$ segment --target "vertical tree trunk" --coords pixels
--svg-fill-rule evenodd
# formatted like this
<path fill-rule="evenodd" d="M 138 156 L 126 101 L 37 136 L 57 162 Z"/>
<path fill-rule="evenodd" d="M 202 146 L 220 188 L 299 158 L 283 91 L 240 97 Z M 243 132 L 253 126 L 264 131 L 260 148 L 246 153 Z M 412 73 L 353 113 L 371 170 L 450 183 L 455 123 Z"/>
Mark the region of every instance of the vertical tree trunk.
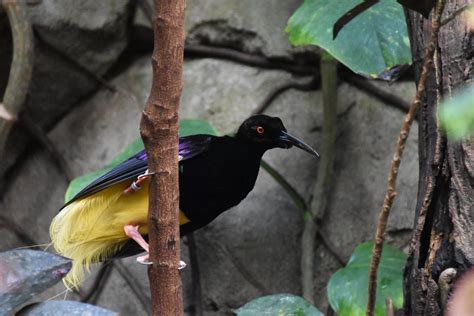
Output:
<path fill-rule="evenodd" d="M 153 72 L 153 78 L 152 89 L 143 114 L 140 127 L 148 158 L 149 171 L 156 174 L 151 178 L 149 194 L 149 230 L 150 258 L 153 263 L 149 269 L 149 276 L 153 309 L 153 315 L 182 315 L 183 311 L 181 278 L 178 269 L 180 254 L 179 231 L 179 223 L 178 219 L 179 209 L 178 162 L 178 112 L 182 86 L 182 73 L 184 42 L 184 22 L 185 0 L 155 0 L 154 39 L 154 49 L 152 58 Z"/>
<path fill-rule="evenodd" d="M 474 34 L 469 32 L 463 13 L 441 28 L 439 35 L 439 46 L 436 52 L 433 67 L 427 83 L 426 96 L 419 111 L 419 146 L 420 176 L 416 211 L 415 228 L 405 272 L 404 288 L 405 306 L 405 315 L 442 315 L 449 288 L 440 278 L 441 273 L 450 268 L 456 269 L 458 276 L 474 265 L 474 141 L 467 139 L 461 142 L 455 142 L 444 136 L 438 128 L 436 111 L 441 96 L 449 97 L 458 88 L 473 80 Z M 419 79 L 424 48 L 431 32 L 431 21 L 423 19 L 419 14 L 407 11 L 407 19 L 411 40 L 416 79 Z M 471 0 L 447 0 L 442 20 L 452 15 L 457 10 L 471 3 Z"/>

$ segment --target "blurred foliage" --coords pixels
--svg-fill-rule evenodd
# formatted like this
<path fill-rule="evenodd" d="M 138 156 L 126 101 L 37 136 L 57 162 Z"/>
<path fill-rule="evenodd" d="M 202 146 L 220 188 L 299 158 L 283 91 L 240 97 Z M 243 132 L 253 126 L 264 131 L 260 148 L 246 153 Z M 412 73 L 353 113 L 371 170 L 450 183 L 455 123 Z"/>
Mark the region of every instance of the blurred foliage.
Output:
<path fill-rule="evenodd" d="M 27 249 L 16 249 L 0 253 L 0 315 L 5 315 L 24 303 L 36 295 L 41 293 L 61 280 L 70 270 L 72 264 L 70 259 L 65 258 L 49 252 Z"/>
<path fill-rule="evenodd" d="M 357 0 L 343 0 L 339 1 L 323 0 L 306 0 L 290 18 L 286 29 L 291 43 L 296 46 L 307 45 L 316 45 L 324 49 L 337 59 L 355 72 L 374 78 L 378 78 L 383 75 L 385 80 L 387 71 L 397 66 L 411 63 L 411 53 L 405 18 L 402 6 L 392 0 L 382 0 L 362 13 L 343 28 L 337 38 L 333 41 L 333 25 L 338 19 L 355 6 L 361 2 Z"/>
<path fill-rule="evenodd" d="M 235 311 L 238 316 L 253 316 L 257 315 L 280 316 L 286 315 L 303 316 L 322 316 L 323 314 L 315 307 L 310 303 L 301 297 L 289 294 L 275 294 L 273 295 L 265 296 L 255 299 L 239 308 Z"/>
<path fill-rule="evenodd" d="M 446 98 L 439 107 L 438 112 L 440 123 L 442 127 L 447 133 L 451 139 L 458 140 L 466 137 L 470 137 L 474 136 L 474 83 L 454 94 L 452 98 Z"/>
<path fill-rule="evenodd" d="M 138 152 L 144 149 L 143 141 L 139 138 L 128 146 L 120 153 L 105 167 L 99 170 L 83 175 L 72 180 L 69 185 L 65 195 L 65 200 L 66 202 L 73 198 L 77 193 L 97 178 L 109 171 L 116 166 L 129 158 Z M 210 123 L 200 120 L 192 120 L 188 119 L 186 120 L 181 120 L 180 123 L 179 135 L 184 137 L 185 136 L 200 134 L 205 134 L 216 135 L 217 133 Z"/>
<path fill-rule="evenodd" d="M 445 315 L 450 316 L 472 316 L 474 311 L 474 268 L 472 268 L 465 272 L 461 277 L 457 279 L 455 283 L 452 287 L 453 290 L 449 297 L 448 303 L 445 311 Z M 449 291 L 449 288 L 442 290 Z"/>
<path fill-rule="evenodd" d="M 337 271 L 331 278 L 327 286 L 328 297 L 330 304 L 336 313 L 341 316 L 352 316 L 365 315 L 368 296 L 368 281 L 369 267 L 372 255 L 373 242 L 365 242 L 356 247 L 345 267 Z M 377 297 L 375 311 L 375 315 L 386 315 L 386 309 L 385 298 L 391 298 L 395 309 L 403 307 L 403 271 L 406 259 L 406 255 L 401 251 L 389 245 L 384 245 L 382 256 L 377 275 Z"/>

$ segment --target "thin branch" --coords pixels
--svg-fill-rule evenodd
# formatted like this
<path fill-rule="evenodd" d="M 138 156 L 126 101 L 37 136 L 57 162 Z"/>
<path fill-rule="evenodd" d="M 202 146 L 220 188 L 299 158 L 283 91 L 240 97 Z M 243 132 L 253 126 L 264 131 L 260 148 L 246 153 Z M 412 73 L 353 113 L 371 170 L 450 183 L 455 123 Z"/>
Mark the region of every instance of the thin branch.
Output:
<path fill-rule="evenodd" d="M 125 267 L 121 261 L 117 261 L 114 266 L 116 270 L 125 281 L 132 291 L 132 292 L 139 301 L 143 308 L 149 316 L 151 313 L 151 301 L 149 297 L 142 291 L 142 285 L 137 281 L 129 270 Z"/>
<path fill-rule="evenodd" d="M 185 58 L 204 57 L 228 60 L 242 64 L 267 69 L 275 69 L 284 70 L 299 75 L 308 75 L 312 76 L 317 72 L 317 68 L 310 65 L 298 65 L 297 63 L 293 62 L 276 61 L 263 56 L 256 55 L 245 53 L 232 49 L 214 46 L 200 45 L 186 45 L 184 50 Z"/>
<path fill-rule="evenodd" d="M 394 107 L 406 113 L 410 109 L 410 104 L 401 98 L 396 95 L 383 90 L 379 88 L 366 79 L 357 75 L 351 74 L 346 74 L 343 78 L 344 81 L 364 92 L 374 97 L 379 100 L 383 103 Z"/>
<path fill-rule="evenodd" d="M 273 177 L 276 182 L 282 186 L 282 187 L 288 194 L 298 208 L 305 212 L 307 208 L 305 200 L 303 198 L 289 182 L 274 168 L 270 165 L 264 160 L 262 158 L 261 163 L 261 167 L 267 172 L 268 172 L 271 177 Z"/>
<path fill-rule="evenodd" d="M 199 316 L 203 316 L 203 308 L 202 289 L 199 262 L 197 254 L 197 247 L 194 236 L 194 233 L 191 232 L 186 236 L 188 245 L 190 260 L 191 271 L 192 289 L 192 300 L 194 308 L 194 315 Z"/>
<path fill-rule="evenodd" d="M 104 263 L 103 263 L 89 291 L 85 294 L 84 294 L 80 301 L 88 303 L 95 304 L 103 291 L 108 280 L 111 274 L 113 266 L 113 261 L 109 261 Z"/>
<path fill-rule="evenodd" d="M 3 227 L 8 230 L 15 234 L 19 241 L 20 241 L 24 244 L 30 246 L 39 244 L 33 239 L 33 238 L 24 231 L 22 227 L 6 216 L 0 214 L 0 227 Z"/>
<path fill-rule="evenodd" d="M 51 45 L 41 37 L 39 33 L 35 32 L 35 36 L 40 43 L 46 47 L 51 51 L 77 71 L 81 73 L 99 84 L 103 87 L 111 92 L 115 92 L 121 94 L 129 99 L 133 103 L 141 110 L 141 106 L 133 94 L 107 81 L 104 77 L 97 74 L 87 68 L 71 57 L 55 47 Z"/>
<path fill-rule="evenodd" d="M 153 24 L 153 9 L 152 7 L 147 0 L 137 0 L 138 5 L 141 10 L 146 18 L 150 24 L 151 27 Z"/>
<path fill-rule="evenodd" d="M 343 118 L 348 115 L 351 111 L 357 104 L 354 100 L 344 111 L 340 112 L 342 113 L 337 114 L 337 120 L 339 120 Z M 322 126 L 315 126 L 310 129 L 310 132 L 317 132 L 322 131 Z"/>
<path fill-rule="evenodd" d="M 332 56 L 325 52 L 323 52 L 320 63 L 323 98 L 323 135 L 322 154 L 318 169 L 318 175 L 312 196 L 312 202 L 309 209 L 306 211 L 305 222 L 301 244 L 302 249 L 301 264 L 301 280 L 303 297 L 313 303 L 315 298 L 314 287 L 315 256 L 316 240 L 321 222 L 324 217 L 328 202 L 330 189 L 332 187 L 333 167 L 336 150 L 336 139 L 337 135 L 336 131 L 337 111 L 337 62 Z"/>
<path fill-rule="evenodd" d="M 317 233 L 317 235 L 321 241 L 322 245 L 326 246 L 325 247 L 333 256 L 340 265 L 341 266 L 345 266 L 347 263 L 345 259 L 336 252 L 335 248 L 332 244 L 321 231 L 322 230 L 318 230 Z"/>
<path fill-rule="evenodd" d="M 262 294 L 266 293 L 268 292 L 265 287 L 261 282 L 254 278 L 252 274 L 248 271 L 247 266 L 240 261 L 231 251 L 229 251 L 227 247 L 223 245 L 217 240 L 214 239 L 210 240 L 205 237 L 207 245 L 213 245 L 215 249 L 221 252 L 225 257 L 229 258 L 229 261 L 245 280 Z"/>
<path fill-rule="evenodd" d="M 406 140 L 409 134 L 410 128 L 413 121 L 416 110 L 421 103 L 425 92 L 425 87 L 429 71 L 430 71 L 435 49 L 438 45 L 438 36 L 441 16 L 445 5 L 445 0 L 438 0 L 437 3 L 432 24 L 432 33 L 430 42 L 426 48 L 422 69 L 415 97 L 406 116 L 397 141 L 388 179 L 388 186 L 386 194 L 384 198 L 383 206 L 380 212 L 373 250 L 369 273 L 368 296 L 368 302 L 366 312 L 366 316 L 373 316 L 376 298 L 377 272 L 381 257 L 389 213 L 396 195 L 396 182 L 401 159 L 405 146 Z"/>
<path fill-rule="evenodd" d="M 112 85 L 103 78 L 93 72 L 65 53 L 54 46 L 50 44 L 45 40 L 43 38 L 38 32 L 35 32 L 35 38 L 50 51 L 54 53 L 58 57 L 69 64 L 75 70 L 91 79 L 96 82 L 100 84 L 108 90 L 114 92 L 116 91 L 116 87 Z"/>
<path fill-rule="evenodd" d="M 276 98 L 285 92 L 290 89 L 294 89 L 300 91 L 313 91 L 318 89 L 320 85 L 320 81 L 318 75 L 309 82 L 305 83 L 293 82 L 285 83 L 282 85 L 277 87 L 271 91 L 260 105 L 253 111 L 252 115 L 261 114 L 267 110 L 270 105 L 274 102 Z"/>
<path fill-rule="evenodd" d="M 25 103 L 32 75 L 34 53 L 33 36 L 31 26 L 29 22 L 23 2 L 21 1 L 1 0 L 1 6 L 6 12 L 9 20 L 13 41 L 13 57 L 7 86 L 4 95 L 3 103 L 0 102 L 0 160 L 3 155 L 4 149 L 9 133 L 17 118 L 18 114 Z"/>
<path fill-rule="evenodd" d="M 318 68 L 315 67 L 301 66 L 295 63 L 286 63 L 274 61 L 262 56 L 240 52 L 232 49 L 212 46 L 200 45 L 187 45 L 185 48 L 185 57 L 201 57 L 223 59 L 232 61 L 251 66 L 268 69 L 278 69 L 283 70 L 300 75 L 313 75 L 318 73 Z M 409 110 L 409 103 L 394 94 L 384 91 L 363 78 L 343 70 L 344 75 L 340 77 L 345 81 L 372 96 L 380 100 L 385 104 L 390 105 L 405 112 Z M 296 83 L 288 83 L 281 86 L 272 91 L 262 103 L 253 113 L 262 113 L 279 95 L 287 90 L 292 88 L 303 91 L 309 91 L 316 90 L 319 86 L 319 77 L 315 77 L 314 81 L 306 84 Z"/>
<path fill-rule="evenodd" d="M 304 215 L 307 210 L 307 205 L 304 199 L 301 194 L 297 192 L 297 191 L 278 171 L 262 159 L 261 166 L 264 170 L 268 172 L 271 177 L 277 182 L 290 197 L 297 207 L 301 210 Z M 320 239 L 322 243 L 338 262 L 342 266 L 346 265 L 346 261 L 334 250 L 335 248 L 327 238 L 318 230 L 317 234 Z"/>
<path fill-rule="evenodd" d="M 73 179 L 73 174 L 68 165 L 62 154 L 59 153 L 56 147 L 42 128 L 36 124 L 32 118 L 30 118 L 26 111 L 21 117 L 19 123 L 29 132 L 32 137 L 38 141 L 50 156 L 57 167 L 62 173 L 68 182 Z"/>

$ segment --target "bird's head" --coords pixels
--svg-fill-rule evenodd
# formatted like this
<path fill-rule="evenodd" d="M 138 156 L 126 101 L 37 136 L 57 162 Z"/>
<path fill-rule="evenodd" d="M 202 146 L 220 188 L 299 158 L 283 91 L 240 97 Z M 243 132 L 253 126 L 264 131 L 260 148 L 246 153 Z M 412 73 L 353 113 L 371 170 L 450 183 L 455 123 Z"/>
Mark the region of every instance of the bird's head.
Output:
<path fill-rule="evenodd" d="M 304 150 L 313 155 L 319 157 L 319 154 L 312 148 L 297 138 L 289 134 L 283 124 L 280 118 L 276 117 L 272 117 L 261 114 L 259 115 L 255 115 L 245 120 L 241 125 L 237 133 L 237 137 L 247 142 L 253 143 L 264 149 L 279 148 L 291 148 L 293 145 Z"/>

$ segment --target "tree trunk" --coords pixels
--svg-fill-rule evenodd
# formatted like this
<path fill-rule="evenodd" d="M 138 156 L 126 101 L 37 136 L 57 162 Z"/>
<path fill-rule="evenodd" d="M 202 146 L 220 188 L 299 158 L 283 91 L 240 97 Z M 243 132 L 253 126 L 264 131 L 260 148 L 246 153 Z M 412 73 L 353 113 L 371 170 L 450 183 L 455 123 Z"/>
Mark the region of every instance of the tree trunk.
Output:
<path fill-rule="evenodd" d="M 148 270 L 153 308 L 153 315 L 182 315 L 183 311 L 181 278 L 178 269 L 180 256 L 179 225 L 178 217 L 179 211 L 178 158 L 178 112 L 182 86 L 182 73 L 184 46 L 184 20 L 185 0 L 155 0 L 154 39 L 154 49 L 152 58 L 153 72 L 153 78 L 152 89 L 142 116 L 140 128 L 147 154 L 149 171 L 156 174 L 151 179 L 149 193 L 149 230 L 150 258 L 153 263 Z"/>
<path fill-rule="evenodd" d="M 435 54 L 434 62 L 427 82 L 425 98 L 421 105 L 418 115 L 419 129 L 419 146 L 420 176 L 416 212 L 415 227 L 404 277 L 404 294 L 405 302 L 404 311 L 406 315 L 442 315 L 450 287 L 450 280 L 439 276 L 445 271 L 454 267 L 458 276 L 474 264 L 474 144 L 472 139 L 459 142 L 452 141 L 440 132 L 437 122 L 437 106 L 441 96 L 449 97 L 458 88 L 473 80 L 474 34 L 469 32 L 464 12 L 440 28 L 439 46 Z M 411 11 L 406 13 L 412 48 L 415 73 L 417 83 L 420 74 L 424 48 L 429 40 L 431 32 L 431 21 L 424 19 L 418 14 Z M 469 4 L 471 0 L 448 0 L 445 7 L 442 21 L 449 17 L 457 10 Z"/>

